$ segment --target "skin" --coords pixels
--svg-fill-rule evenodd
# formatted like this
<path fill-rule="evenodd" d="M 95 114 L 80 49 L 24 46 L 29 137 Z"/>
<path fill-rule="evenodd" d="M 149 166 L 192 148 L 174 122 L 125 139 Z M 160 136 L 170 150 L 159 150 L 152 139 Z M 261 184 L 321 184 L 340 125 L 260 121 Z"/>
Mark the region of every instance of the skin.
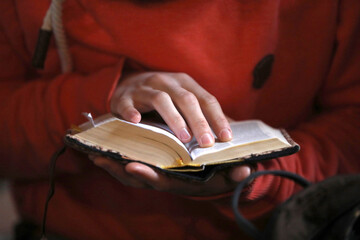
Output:
<path fill-rule="evenodd" d="M 145 72 L 126 75 L 122 77 L 111 99 L 111 111 L 121 116 L 126 120 L 137 124 L 141 119 L 141 113 L 149 112 L 154 110 L 158 112 L 179 139 L 184 143 L 189 142 L 194 136 L 201 147 L 208 147 L 213 145 L 215 140 L 211 128 L 220 141 L 228 141 L 232 139 L 232 134 L 228 119 L 224 114 L 217 99 L 200 86 L 197 82 L 188 75 L 183 73 L 151 72 Z M 166 176 L 147 166 L 140 163 L 130 163 L 123 165 L 116 163 L 112 160 L 100 157 L 89 156 L 94 164 L 104 169 L 125 185 L 141 188 L 152 188 L 161 191 L 165 191 L 183 195 L 198 196 L 209 196 L 228 192 L 233 190 L 237 184 L 245 178 L 250 175 L 252 169 L 248 166 L 238 166 L 223 172 L 218 173 L 206 183 L 194 183 Z"/>

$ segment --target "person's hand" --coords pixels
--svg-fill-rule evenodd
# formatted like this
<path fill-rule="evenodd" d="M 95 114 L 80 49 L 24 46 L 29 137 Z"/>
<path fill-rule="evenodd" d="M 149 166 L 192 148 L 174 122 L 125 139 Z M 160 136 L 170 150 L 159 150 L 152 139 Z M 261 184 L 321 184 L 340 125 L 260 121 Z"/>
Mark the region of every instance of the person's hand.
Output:
<path fill-rule="evenodd" d="M 110 159 L 100 157 L 90 156 L 90 158 L 94 163 L 96 165 L 104 169 L 123 184 L 129 186 L 140 188 L 149 188 L 161 191 L 171 192 L 172 193 L 190 196 L 212 196 L 232 191 L 237 185 L 241 181 L 251 174 L 251 168 L 248 166 L 238 166 L 226 171 L 218 173 L 207 182 L 202 183 L 185 181 L 177 178 L 169 177 L 143 164 L 135 162 L 129 163 L 125 165 L 120 164 Z"/>
<path fill-rule="evenodd" d="M 141 114 L 149 111 L 156 110 L 174 133 L 184 143 L 189 142 L 194 135 L 201 147 L 208 147 L 214 145 L 214 137 L 211 130 L 212 129 L 220 141 L 228 141 L 232 139 L 232 132 L 229 123 L 224 114 L 217 99 L 200 86 L 196 81 L 186 74 L 182 73 L 148 72 L 143 73 L 137 73 L 124 76 L 120 81 L 111 99 L 111 111 L 119 115 L 126 120 L 137 124 L 141 119 Z"/>
<path fill-rule="evenodd" d="M 149 111 L 156 110 L 179 139 L 185 143 L 190 141 L 193 135 L 201 147 L 208 147 L 214 144 L 214 137 L 211 130 L 212 129 L 220 141 L 228 141 L 232 139 L 232 134 L 227 117 L 224 114 L 217 100 L 188 75 L 180 73 L 147 72 L 127 75 L 122 78 L 111 100 L 111 111 L 121 116 L 126 120 L 136 123 L 141 120 L 141 114 Z M 235 167 L 225 172 L 218 173 L 206 183 L 198 183 L 190 182 L 175 178 L 169 177 L 143 164 L 134 162 L 122 165 L 112 160 L 101 157 L 89 156 L 96 165 L 104 169 L 125 185 L 142 188 L 148 188 L 180 194 L 194 196 L 207 196 L 232 191 L 238 182 L 249 176 L 251 170 L 249 166 L 241 166 Z"/>

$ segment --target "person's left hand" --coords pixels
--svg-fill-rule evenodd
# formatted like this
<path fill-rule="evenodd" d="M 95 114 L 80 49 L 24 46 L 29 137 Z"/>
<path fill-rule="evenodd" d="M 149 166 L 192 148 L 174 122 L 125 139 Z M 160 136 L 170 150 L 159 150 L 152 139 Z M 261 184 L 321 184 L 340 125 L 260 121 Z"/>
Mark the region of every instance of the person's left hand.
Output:
<path fill-rule="evenodd" d="M 251 167 L 246 165 L 233 167 L 229 170 L 217 173 L 207 182 L 196 182 L 188 181 L 172 177 L 169 177 L 143 164 L 136 162 L 132 162 L 125 165 L 117 163 L 113 160 L 101 157 L 90 156 L 90 158 L 94 163 L 96 165 L 104 169 L 123 184 L 129 186 L 140 188 L 149 188 L 161 191 L 171 192 L 172 193 L 190 196 L 210 196 L 230 192 L 236 187 L 237 183 L 249 176 L 251 172 Z"/>

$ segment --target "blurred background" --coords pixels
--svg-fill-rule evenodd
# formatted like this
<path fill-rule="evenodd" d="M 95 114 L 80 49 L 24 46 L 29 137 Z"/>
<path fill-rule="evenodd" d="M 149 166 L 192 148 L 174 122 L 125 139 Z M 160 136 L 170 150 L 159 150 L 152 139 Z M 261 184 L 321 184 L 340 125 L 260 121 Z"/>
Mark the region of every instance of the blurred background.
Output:
<path fill-rule="evenodd" d="M 9 187 L 9 183 L 4 181 L 0 181 L 0 240 L 12 240 L 13 238 L 13 227 L 17 221 L 18 219 L 13 201 L 11 196 Z"/>

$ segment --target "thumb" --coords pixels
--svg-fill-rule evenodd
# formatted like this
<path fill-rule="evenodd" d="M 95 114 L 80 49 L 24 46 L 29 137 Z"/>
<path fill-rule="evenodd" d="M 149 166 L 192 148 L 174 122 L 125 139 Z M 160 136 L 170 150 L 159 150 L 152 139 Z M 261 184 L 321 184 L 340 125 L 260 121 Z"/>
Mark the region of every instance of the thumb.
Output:
<path fill-rule="evenodd" d="M 244 166 L 238 166 L 233 168 L 229 173 L 229 177 L 232 181 L 236 182 L 240 182 L 244 180 L 246 178 L 252 173 L 252 169 L 251 167 L 247 165 L 242 165 Z"/>

